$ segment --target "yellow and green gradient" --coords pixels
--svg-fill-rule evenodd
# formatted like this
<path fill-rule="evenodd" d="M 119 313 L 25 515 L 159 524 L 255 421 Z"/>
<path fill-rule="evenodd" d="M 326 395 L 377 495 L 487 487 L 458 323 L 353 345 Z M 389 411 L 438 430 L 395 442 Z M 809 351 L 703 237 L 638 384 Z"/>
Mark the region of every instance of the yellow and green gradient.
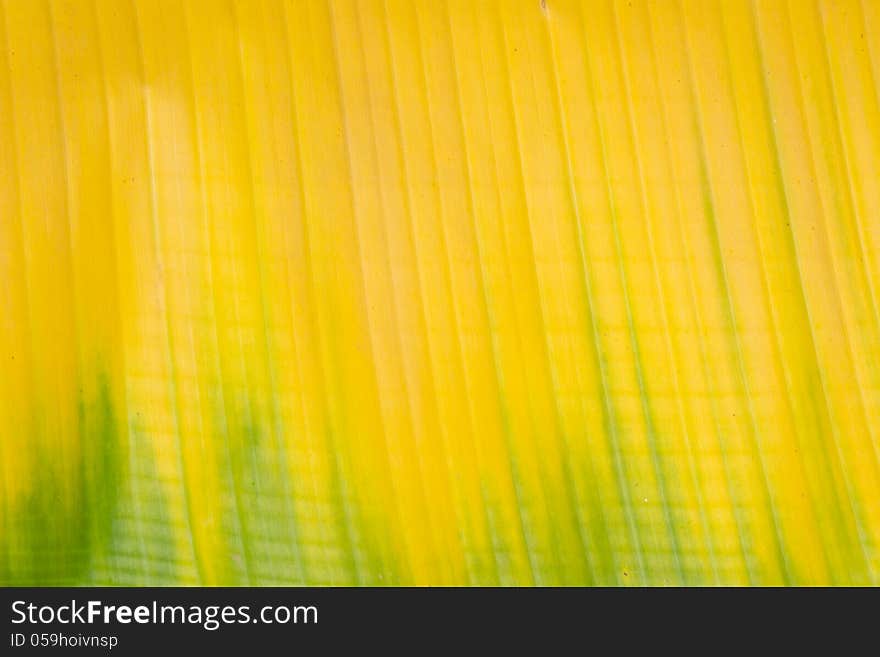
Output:
<path fill-rule="evenodd" d="M 290 584 L 545 585 L 878 584 L 880 571 L 880 0 L 0 0 L 0 584 Z"/>

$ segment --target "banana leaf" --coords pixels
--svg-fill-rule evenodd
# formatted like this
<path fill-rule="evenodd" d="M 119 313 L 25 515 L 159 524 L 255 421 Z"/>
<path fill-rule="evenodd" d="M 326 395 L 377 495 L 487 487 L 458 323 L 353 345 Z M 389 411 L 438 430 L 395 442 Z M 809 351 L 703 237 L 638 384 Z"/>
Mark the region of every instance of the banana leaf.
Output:
<path fill-rule="evenodd" d="M 880 571 L 880 2 L 874 0 L 0 0 L 0 585 L 730 585 L 877 584 Z"/>

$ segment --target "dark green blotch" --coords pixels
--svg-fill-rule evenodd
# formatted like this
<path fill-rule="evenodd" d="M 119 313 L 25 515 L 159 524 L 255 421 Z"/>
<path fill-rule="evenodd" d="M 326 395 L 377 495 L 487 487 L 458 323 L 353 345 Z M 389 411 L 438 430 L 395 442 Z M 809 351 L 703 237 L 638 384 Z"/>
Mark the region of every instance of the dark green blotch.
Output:
<path fill-rule="evenodd" d="M 22 440 L 23 449 L 34 449 L 37 471 L 32 475 L 30 491 L 5 511 L 4 533 L 0 538 L 0 586 L 41 586 L 82 584 L 88 575 L 95 561 L 104 558 L 123 477 L 122 448 L 107 380 L 101 376 L 93 399 L 80 398 L 78 409 L 79 432 L 82 448 L 74 462 L 62 462 L 49 437 L 36 435 L 36 440 Z"/>

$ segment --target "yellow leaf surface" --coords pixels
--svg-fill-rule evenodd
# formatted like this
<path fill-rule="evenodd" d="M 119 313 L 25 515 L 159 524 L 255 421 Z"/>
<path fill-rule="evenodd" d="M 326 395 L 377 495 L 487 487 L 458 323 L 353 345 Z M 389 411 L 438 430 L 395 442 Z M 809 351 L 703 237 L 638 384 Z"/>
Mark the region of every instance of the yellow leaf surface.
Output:
<path fill-rule="evenodd" d="M 876 584 L 880 574 L 880 311 L 880 1 L 867 0 L 0 0 L 0 584 L 634 584 Z"/>

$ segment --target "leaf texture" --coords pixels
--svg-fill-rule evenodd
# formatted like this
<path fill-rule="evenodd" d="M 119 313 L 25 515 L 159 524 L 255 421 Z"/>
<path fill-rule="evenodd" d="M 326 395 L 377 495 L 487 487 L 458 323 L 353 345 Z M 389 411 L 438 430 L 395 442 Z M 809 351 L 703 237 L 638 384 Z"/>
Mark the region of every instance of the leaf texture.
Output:
<path fill-rule="evenodd" d="M 880 574 L 880 278 L 880 1 L 852 0 L 0 0 L 0 584 L 412 584 L 533 585 L 876 584 Z"/>

